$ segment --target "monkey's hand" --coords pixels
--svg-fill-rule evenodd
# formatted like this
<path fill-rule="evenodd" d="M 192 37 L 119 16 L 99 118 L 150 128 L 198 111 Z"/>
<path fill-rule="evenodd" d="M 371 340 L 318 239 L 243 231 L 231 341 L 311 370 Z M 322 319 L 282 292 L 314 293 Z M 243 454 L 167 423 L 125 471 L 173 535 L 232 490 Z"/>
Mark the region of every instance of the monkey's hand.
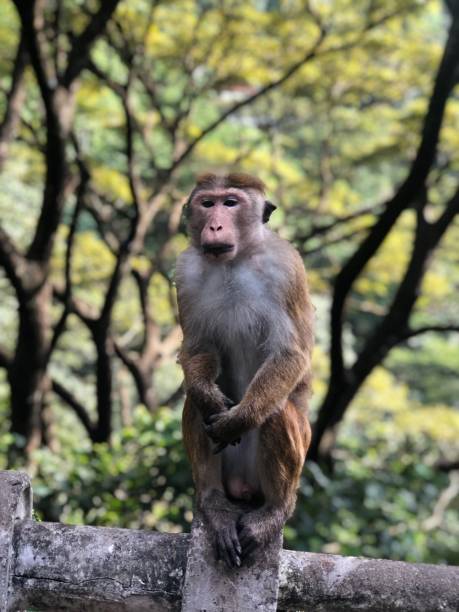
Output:
<path fill-rule="evenodd" d="M 210 416 L 227 411 L 230 407 L 234 406 L 234 402 L 223 394 L 215 383 L 208 384 L 194 385 L 187 390 L 193 402 L 198 408 L 202 416 L 205 422 Z"/>
<path fill-rule="evenodd" d="M 240 437 L 245 430 L 243 420 L 237 406 L 236 406 L 226 412 L 211 415 L 204 420 L 204 428 L 207 434 L 213 442 L 217 445 L 214 450 L 214 454 L 220 452 L 229 444 L 236 444 L 240 442 Z"/>

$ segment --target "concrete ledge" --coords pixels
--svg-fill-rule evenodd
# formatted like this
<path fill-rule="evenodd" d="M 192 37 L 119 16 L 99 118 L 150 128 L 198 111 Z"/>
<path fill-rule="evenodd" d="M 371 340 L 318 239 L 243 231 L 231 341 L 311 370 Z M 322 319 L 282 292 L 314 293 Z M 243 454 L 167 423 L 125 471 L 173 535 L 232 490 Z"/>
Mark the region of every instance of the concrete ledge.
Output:
<path fill-rule="evenodd" d="M 65 525 L 54 523 L 38 523 L 26 517 L 30 515 L 30 490 L 27 476 L 0 472 L 0 612 L 15 611 L 27 608 L 38 610 L 60 610 L 161 612 L 181 610 L 190 536 L 123 529 Z M 459 568 L 289 551 L 280 553 L 277 609 L 288 611 L 313 610 L 317 612 L 352 611 L 457 612 L 459 608 Z M 225 611 L 253 610 L 251 601 L 237 600 L 232 596 L 221 602 Z M 267 587 L 267 601 L 274 605 L 268 594 L 274 583 L 267 585 L 261 579 L 255 583 L 257 600 L 262 600 Z M 218 570 L 206 587 L 211 594 L 222 588 Z M 207 610 L 205 601 L 195 610 Z M 228 570 L 225 580 L 235 579 Z M 199 606 L 199 598 L 191 604 Z"/>
<path fill-rule="evenodd" d="M 397 611 L 404 612 L 459 612 L 459 567 L 422 564 L 412 564 L 395 561 L 298 552 L 284 550 L 281 555 L 280 570 L 280 587 L 278 605 L 278 610 L 293 611 L 313 610 L 317 612 L 353 611 L 360 610 L 375 612 Z"/>
<path fill-rule="evenodd" d="M 186 576 L 183 591 L 182 612 L 194 612 L 199 611 L 212 612 L 249 610 L 253 612 L 275 612 L 277 608 L 279 581 L 279 555 L 282 543 L 282 533 L 277 535 L 267 548 L 255 552 L 242 567 L 229 570 L 222 561 L 217 562 L 210 537 L 199 513 L 193 522 L 191 540 L 188 550 Z"/>
<path fill-rule="evenodd" d="M 28 476 L 20 472 L 14 472 L 0 471 L 0 611 L 6 610 L 11 596 L 14 555 L 13 535 L 15 524 L 19 521 L 31 516 L 32 506 L 32 493 Z"/>
<path fill-rule="evenodd" d="M 8 607 L 1 610 L 15 610 L 28 607 L 40 610 L 131 611 L 158 611 L 180 610 L 190 536 L 110 528 L 77 527 L 26 520 L 15 525 L 11 592 Z M 278 610 L 348 611 L 352 610 L 422 612 L 457 612 L 459 599 L 459 568 L 298 552 L 283 550 L 280 557 Z M 241 610 L 238 606 L 230 609 L 228 598 L 224 611 Z M 219 585 L 208 583 L 208 591 L 218 590 Z"/>

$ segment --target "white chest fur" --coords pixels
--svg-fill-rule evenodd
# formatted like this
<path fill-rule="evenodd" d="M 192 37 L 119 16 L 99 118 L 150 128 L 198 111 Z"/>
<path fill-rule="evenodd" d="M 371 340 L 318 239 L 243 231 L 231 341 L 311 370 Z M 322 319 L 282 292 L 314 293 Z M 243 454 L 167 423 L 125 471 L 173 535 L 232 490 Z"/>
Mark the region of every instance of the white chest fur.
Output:
<path fill-rule="evenodd" d="M 286 279 L 277 265 L 266 265 L 266 258 L 263 259 L 263 267 L 256 257 L 242 263 L 217 265 L 206 261 L 192 251 L 188 251 L 182 256 L 177 272 L 179 288 L 179 295 L 185 297 L 187 326 L 192 335 L 200 343 L 213 346 L 224 354 L 227 364 L 231 371 L 235 395 L 241 396 L 254 374 L 268 354 L 288 343 L 292 330 L 292 324 L 280 299 Z"/>

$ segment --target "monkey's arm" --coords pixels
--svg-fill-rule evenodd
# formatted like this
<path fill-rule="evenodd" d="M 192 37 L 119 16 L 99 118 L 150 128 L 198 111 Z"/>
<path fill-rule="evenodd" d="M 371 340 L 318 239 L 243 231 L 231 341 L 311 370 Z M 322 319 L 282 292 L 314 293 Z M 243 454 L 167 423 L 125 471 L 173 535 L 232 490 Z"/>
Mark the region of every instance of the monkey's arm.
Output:
<path fill-rule="evenodd" d="M 244 415 L 250 428 L 259 426 L 277 409 L 281 406 L 302 379 L 309 377 L 310 367 L 310 354 L 299 347 L 290 349 L 284 349 L 270 356 L 262 365 L 255 375 L 239 405 L 241 416 Z"/>
<path fill-rule="evenodd" d="M 306 387 L 310 385 L 311 371 L 311 356 L 314 338 L 313 329 L 313 307 L 310 300 L 306 275 L 302 261 L 297 251 L 290 251 L 292 268 L 290 270 L 290 282 L 286 289 L 283 307 L 292 325 L 290 331 L 285 330 L 282 346 L 278 346 L 265 361 L 256 373 L 248 387 L 237 409 L 232 410 L 235 419 L 241 421 L 246 425 L 246 429 L 260 426 L 273 412 L 281 407 L 300 382 Z"/>
<path fill-rule="evenodd" d="M 269 357 L 258 370 L 239 404 L 226 413 L 216 414 L 205 419 L 206 423 L 205 428 L 210 438 L 219 445 L 218 450 L 222 448 L 239 437 L 246 431 L 258 427 L 277 409 L 282 405 L 299 382 L 310 371 L 310 358 L 308 352 L 299 349 L 285 349 Z"/>
<path fill-rule="evenodd" d="M 218 375 L 219 367 L 219 360 L 217 355 L 212 352 L 203 352 L 192 355 L 183 348 L 182 349 L 179 356 L 179 361 L 182 366 L 184 373 L 186 390 L 194 405 L 198 407 L 204 420 L 213 414 L 225 411 L 234 404 L 221 391 L 215 382 Z"/>

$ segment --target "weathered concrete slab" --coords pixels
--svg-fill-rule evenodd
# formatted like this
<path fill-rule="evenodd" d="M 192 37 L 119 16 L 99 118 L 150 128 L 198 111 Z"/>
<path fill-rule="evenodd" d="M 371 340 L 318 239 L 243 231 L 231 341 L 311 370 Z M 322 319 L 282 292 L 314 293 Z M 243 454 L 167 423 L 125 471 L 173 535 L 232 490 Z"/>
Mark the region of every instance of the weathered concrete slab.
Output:
<path fill-rule="evenodd" d="M 13 582 L 14 594 L 10 610 L 16 610 L 17 605 L 38 610 L 72 610 L 88 612 L 114 612 L 131 610 L 138 612 L 160 612 L 180 610 L 181 595 L 189 536 L 127 529 L 72 526 L 54 523 L 38 523 L 26 520 L 15 533 L 16 554 Z"/>
<path fill-rule="evenodd" d="M 13 538 L 14 526 L 16 522 L 31 516 L 32 506 L 32 493 L 27 473 L 0 471 L 0 612 L 6 612 L 11 593 L 12 571 L 14 553 Z"/>
<path fill-rule="evenodd" d="M 193 522 L 191 542 L 188 552 L 187 568 L 182 600 L 182 612 L 237 612 L 241 611 L 262 612 L 275 612 L 277 608 L 277 599 L 279 584 L 279 557 L 282 541 L 281 533 L 268 547 L 255 553 L 241 568 L 230 569 L 221 561 L 217 562 L 210 537 L 201 517 L 197 516 Z"/>
<path fill-rule="evenodd" d="M 459 567 L 408 563 L 381 559 L 371 559 L 359 557 L 345 557 L 336 555 L 305 553 L 284 550 L 281 556 L 280 571 L 279 611 L 286 612 L 347 612 L 354 611 L 377 612 L 459 612 Z"/>

